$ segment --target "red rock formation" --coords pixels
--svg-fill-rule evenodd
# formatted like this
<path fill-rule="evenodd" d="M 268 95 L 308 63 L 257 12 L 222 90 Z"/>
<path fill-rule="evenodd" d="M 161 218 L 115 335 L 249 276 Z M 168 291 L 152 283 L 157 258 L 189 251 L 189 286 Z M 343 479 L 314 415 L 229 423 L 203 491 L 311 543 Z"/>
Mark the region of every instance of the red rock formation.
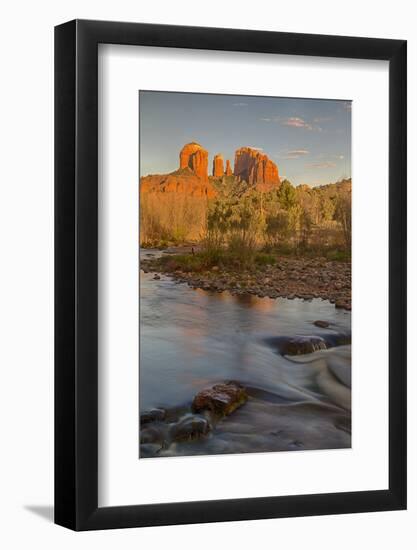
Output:
<path fill-rule="evenodd" d="M 256 150 L 249 147 L 242 147 L 236 151 L 235 155 L 234 174 L 238 179 L 247 181 L 250 185 L 254 185 L 260 190 L 268 190 L 280 184 L 278 168 L 274 162 L 270 160 L 267 156 Z"/>
<path fill-rule="evenodd" d="M 214 156 L 213 163 L 213 177 L 223 177 L 224 173 L 224 164 L 223 157 L 221 154 L 217 154 Z"/>
<path fill-rule="evenodd" d="M 198 176 L 203 179 L 207 181 L 208 177 L 208 152 L 197 143 L 191 142 L 183 147 L 180 153 L 180 169 L 189 168 Z"/>
<path fill-rule="evenodd" d="M 203 390 L 196 394 L 193 400 L 192 405 L 193 412 L 200 412 L 207 411 L 217 416 L 227 416 L 233 412 L 247 401 L 248 395 L 245 388 L 234 382 L 227 382 L 225 383 L 217 384 L 209 388 Z"/>
<path fill-rule="evenodd" d="M 225 174 L 226 176 L 230 176 L 232 175 L 232 171 L 231 167 L 230 162 L 229 160 L 226 160 L 226 167 Z"/>
<path fill-rule="evenodd" d="M 204 180 L 200 177 L 194 174 L 189 168 L 181 169 L 169 174 L 155 175 L 150 175 L 142 177 L 140 181 L 140 189 L 141 193 L 152 193 L 156 192 L 185 194 L 188 196 L 213 198 L 216 194 L 216 190 L 208 180 Z"/>

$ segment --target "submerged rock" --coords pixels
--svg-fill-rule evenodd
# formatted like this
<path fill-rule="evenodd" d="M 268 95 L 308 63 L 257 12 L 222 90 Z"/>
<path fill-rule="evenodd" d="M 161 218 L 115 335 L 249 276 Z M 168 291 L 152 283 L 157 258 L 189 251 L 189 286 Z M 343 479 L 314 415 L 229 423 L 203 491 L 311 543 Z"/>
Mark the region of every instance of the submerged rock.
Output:
<path fill-rule="evenodd" d="M 208 420 L 202 416 L 194 415 L 188 415 L 179 422 L 171 427 L 170 434 L 173 440 L 177 441 L 195 439 L 208 434 L 211 429 L 211 426 Z"/>
<path fill-rule="evenodd" d="M 164 420 L 166 416 L 166 411 L 163 409 L 157 408 L 147 411 L 143 412 L 140 416 L 140 424 L 143 425 L 152 422 L 158 421 L 162 421 Z"/>
<path fill-rule="evenodd" d="M 313 324 L 318 327 L 321 328 L 328 328 L 329 326 L 329 322 L 321 320 L 315 320 Z"/>
<path fill-rule="evenodd" d="M 219 416 L 226 416 L 230 414 L 247 401 L 248 397 L 246 389 L 234 382 L 228 382 L 230 383 L 217 384 L 198 393 L 194 398 L 192 405 L 192 411 L 197 412 L 208 411 Z"/>
<path fill-rule="evenodd" d="M 298 336 L 290 339 L 286 341 L 283 347 L 282 351 L 283 355 L 300 355 L 312 353 L 316 351 L 321 350 L 327 349 L 326 343 L 324 339 L 320 337 L 316 336 Z"/>
<path fill-rule="evenodd" d="M 152 424 L 140 430 L 140 444 L 157 443 L 161 443 L 164 439 L 163 430 L 158 429 L 157 425 L 152 425 Z"/>

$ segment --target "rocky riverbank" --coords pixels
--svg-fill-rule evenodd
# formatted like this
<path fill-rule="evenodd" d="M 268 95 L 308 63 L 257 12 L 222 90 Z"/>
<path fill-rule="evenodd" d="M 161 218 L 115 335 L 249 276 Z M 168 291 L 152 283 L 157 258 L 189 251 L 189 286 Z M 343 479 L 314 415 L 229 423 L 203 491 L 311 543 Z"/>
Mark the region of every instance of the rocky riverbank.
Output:
<path fill-rule="evenodd" d="M 180 282 L 187 282 L 189 287 L 218 292 L 228 291 L 234 294 L 250 294 L 262 297 L 276 298 L 281 297 L 289 299 L 300 298 L 306 300 L 317 298 L 328 300 L 338 308 L 351 311 L 351 262 L 330 261 L 324 258 L 297 258 L 276 256 L 274 265 L 254 266 L 250 268 L 236 270 L 232 268 L 217 265 L 205 270 L 196 270 L 185 262 L 177 261 L 175 251 L 171 249 L 161 257 L 141 257 L 141 269 L 145 272 L 150 273 L 155 272 L 155 279 L 162 274 L 168 275 Z M 193 251 L 188 251 L 191 257 Z M 166 261 L 169 257 L 173 261 Z"/>

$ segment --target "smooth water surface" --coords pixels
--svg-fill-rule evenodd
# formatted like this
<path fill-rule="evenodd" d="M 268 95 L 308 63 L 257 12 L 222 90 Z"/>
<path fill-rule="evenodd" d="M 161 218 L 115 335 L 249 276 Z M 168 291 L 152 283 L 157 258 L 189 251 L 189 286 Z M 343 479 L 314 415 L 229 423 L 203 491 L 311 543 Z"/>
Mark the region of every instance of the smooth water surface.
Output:
<path fill-rule="evenodd" d="M 322 380 L 318 376 L 329 363 L 342 366 L 350 371 L 350 346 L 341 346 L 305 356 L 290 358 L 283 357 L 271 343 L 275 337 L 303 335 L 324 335 L 333 332 L 350 334 L 351 313 L 337 308 L 327 301 L 316 299 L 311 301 L 262 298 L 249 295 L 233 295 L 228 292 L 210 292 L 191 288 L 185 283 L 179 283 L 164 275 L 158 280 L 153 279 L 154 274 L 140 272 L 140 410 L 144 411 L 154 407 L 172 408 L 189 405 L 197 392 L 209 385 L 228 380 L 235 380 L 244 385 L 264 391 L 275 396 L 274 403 L 289 404 L 322 403 L 340 406 L 332 375 Z M 321 330 L 312 323 L 318 319 L 328 321 L 331 326 Z M 145 257 L 153 251 L 142 251 Z"/>

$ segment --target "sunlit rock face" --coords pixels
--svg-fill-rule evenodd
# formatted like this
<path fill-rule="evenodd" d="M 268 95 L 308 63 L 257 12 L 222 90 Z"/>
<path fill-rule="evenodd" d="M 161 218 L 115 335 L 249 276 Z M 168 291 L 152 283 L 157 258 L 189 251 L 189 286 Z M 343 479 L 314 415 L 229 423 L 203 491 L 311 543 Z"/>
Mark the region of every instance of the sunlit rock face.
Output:
<path fill-rule="evenodd" d="M 225 175 L 227 176 L 231 176 L 233 174 L 229 159 L 228 161 L 227 159 L 226 162 L 226 166 Z"/>
<path fill-rule="evenodd" d="M 140 181 L 140 189 L 141 193 L 171 193 L 182 194 L 193 197 L 202 197 L 213 198 L 216 194 L 216 190 L 209 181 L 208 176 L 208 152 L 198 144 L 194 142 L 184 145 L 179 155 L 180 165 L 179 169 L 173 172 L 166 174 L 155 174 L 142 177 Z"/>
<path fill-rule="evenodd" d="M 195 142 L 185 144 L 180 153 L 180 169 L 188 168 L 192 170 L 194 174 L 205 180 L 208 180 L 208 153 L 202 146 Z"/>
<path fill-rule="evenodd" d="M 255 186 L 260 190 L 268 190 L 279 186 L 280 182 L 278 168 L 276 164 L 268 158 L 268 156 L 255 149 L 248 147 L 242 147 L 235 152 L 234 175 L 241 180 L 244 180 L 251 185 Z"/>
<path fill-rule="evenodd" d="M 184 168 L 168 174 L 156 175 L 150 175 L 142 177 L 140 181 L 140 189 L 141 193 L 153 193 L 157 192 L 164 193 L 171 193 L 182 194 L 194 197 L 203 197 L 212 198 L 216 195 L 216 191 L 209 181 L 197 176 L 190 168 Z"/>
<path fill-rule="evenodd" d="M 224 174 L 224 162 L 223 157 L 221 154 L 217 154 L 214 156 L 213 163 L 213 177 L 222 177 Z"/>

